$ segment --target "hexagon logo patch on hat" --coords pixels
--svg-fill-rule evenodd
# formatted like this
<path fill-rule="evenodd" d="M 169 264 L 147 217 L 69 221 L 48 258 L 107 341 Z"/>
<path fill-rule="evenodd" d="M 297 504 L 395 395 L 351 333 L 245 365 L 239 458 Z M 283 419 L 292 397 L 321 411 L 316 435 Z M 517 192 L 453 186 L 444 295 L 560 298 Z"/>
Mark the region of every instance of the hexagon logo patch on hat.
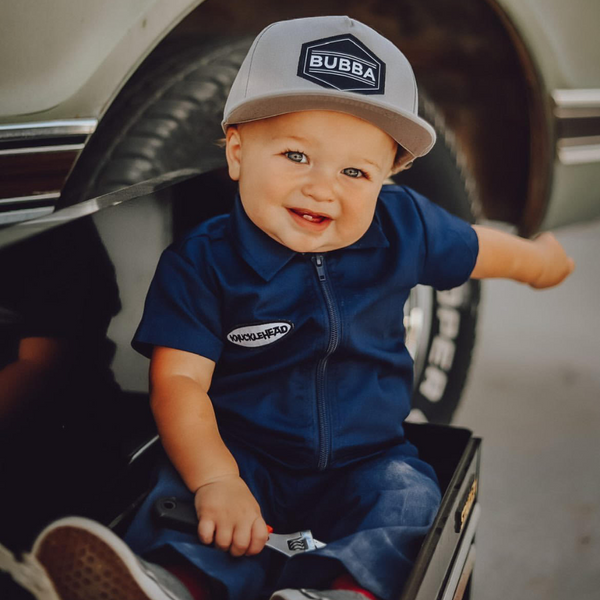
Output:
<path fill-rule="evenodd" d="M 349 91 L 364 94 L 385 94 L 385 63 L 381 60 L 359 40 L 351 34 L 346 34 L 317 40 L 303 44 L 300 55 L 297 75 L 323 87 L 343 91 Z"/>

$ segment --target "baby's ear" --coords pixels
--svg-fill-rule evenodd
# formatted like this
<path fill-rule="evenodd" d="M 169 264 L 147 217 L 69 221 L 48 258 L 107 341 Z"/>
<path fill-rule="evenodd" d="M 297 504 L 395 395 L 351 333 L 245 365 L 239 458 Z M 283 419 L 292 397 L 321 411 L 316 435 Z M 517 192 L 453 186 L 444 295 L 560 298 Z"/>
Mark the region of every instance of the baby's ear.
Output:
<path fill-rule="evenodd" d="M 397 163 L 393 165 L 391 170 L 390 172 L 390 176 L 392 176 L 402 171 L 407 170 L 411 168 L 414 162 L 414 159 L 413 159 L 403 162 Z"/>
<path fill-rule="evenodd" d="M 226 158 L 228 165 L 228 170 L 230 178 L 235 181 L 239 181 L 240 176 L 241 158 L 241 139 L 238 127 L 234 125 L 227 128 L 225 144 L 226 144 Z"/>
<path fill-rule="evenodd" d="M 390 176 L 411 168 L 416 157 L 411 153 L 399 144 L 398 143 L 396 153 L 390 174 Z"/>

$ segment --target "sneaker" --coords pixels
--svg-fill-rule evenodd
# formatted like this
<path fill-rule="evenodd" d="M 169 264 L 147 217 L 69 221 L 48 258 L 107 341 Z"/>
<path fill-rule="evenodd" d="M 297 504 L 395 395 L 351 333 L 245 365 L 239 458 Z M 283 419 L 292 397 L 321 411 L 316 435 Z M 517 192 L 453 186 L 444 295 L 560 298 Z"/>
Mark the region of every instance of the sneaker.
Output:
<path fill-rule="evenodd" d="M 365 600 L 365 595 L 358 592 L 354 592 L 345 590 L 324 590 L 324 591 L 305 589 L 285 589 L 275 592 L 270 598 L 270 600 Z"/>
<path fill-rule="evenodd" d="M 187 589 L 178 579 L 160 566 L 147 562 L 136 556 L 123 541 L 109 529 L 96 522 L 80 517 L 67 517 L 54 522 L 44 529 L 37 538 L 30 553 L 24 554 L 20 562 L 7 550 L 0 545 L 0 569 L 8 571 L 16 582 L 32 593 L 36 600 L 194 600 Z"/>

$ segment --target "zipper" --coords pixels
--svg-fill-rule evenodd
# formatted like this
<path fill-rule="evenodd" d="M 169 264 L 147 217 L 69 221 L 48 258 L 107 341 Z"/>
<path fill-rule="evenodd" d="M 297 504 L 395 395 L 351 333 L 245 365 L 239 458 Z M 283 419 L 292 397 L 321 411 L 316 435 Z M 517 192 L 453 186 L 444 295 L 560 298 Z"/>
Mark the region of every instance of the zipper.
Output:
<path fill-rule="evenodd" d="M 326 405 L 326 372 L 328 360 L 339 344 L 340 321 L 326 272 L 324 255 L 318 254 L 312 256 L 312 261 L 315 267 L 319 281 L 321 285 L 327 308 L 330 328 L 329 341 L 325 355 L 318 361 L 316 375 L 316 391 L 319 426 L 319 447 L 318 470 L 324 470 L 327 466 L 330 456 L 331 438 Z"/>

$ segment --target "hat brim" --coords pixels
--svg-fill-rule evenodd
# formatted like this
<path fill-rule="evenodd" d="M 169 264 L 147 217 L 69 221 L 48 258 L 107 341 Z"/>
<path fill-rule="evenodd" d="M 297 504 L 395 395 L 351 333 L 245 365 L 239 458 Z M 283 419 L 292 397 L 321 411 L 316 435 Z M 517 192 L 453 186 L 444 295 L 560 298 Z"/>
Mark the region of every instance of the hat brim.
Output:
<path fill-rule="evenodd" d="M 346 113 L 370 122 L 388 134 L 415 157 L 421 157 L 428 153 L 434 145 L 436 138 L 435 130 L 428 122 L 410 112 L 401 110 L 382 102 L 375 104 L 361 102 L 360 98 L 351 96 L 346 92 L 329 91 L 325 94 L 317 92 L 311 94 L 302 89 L 302 92 L 288 92 L 284 94 L 255 97 L 232 108 L 221 123 L 224 131 L 228 126 L 305 110 L 329 110 Z"/>

